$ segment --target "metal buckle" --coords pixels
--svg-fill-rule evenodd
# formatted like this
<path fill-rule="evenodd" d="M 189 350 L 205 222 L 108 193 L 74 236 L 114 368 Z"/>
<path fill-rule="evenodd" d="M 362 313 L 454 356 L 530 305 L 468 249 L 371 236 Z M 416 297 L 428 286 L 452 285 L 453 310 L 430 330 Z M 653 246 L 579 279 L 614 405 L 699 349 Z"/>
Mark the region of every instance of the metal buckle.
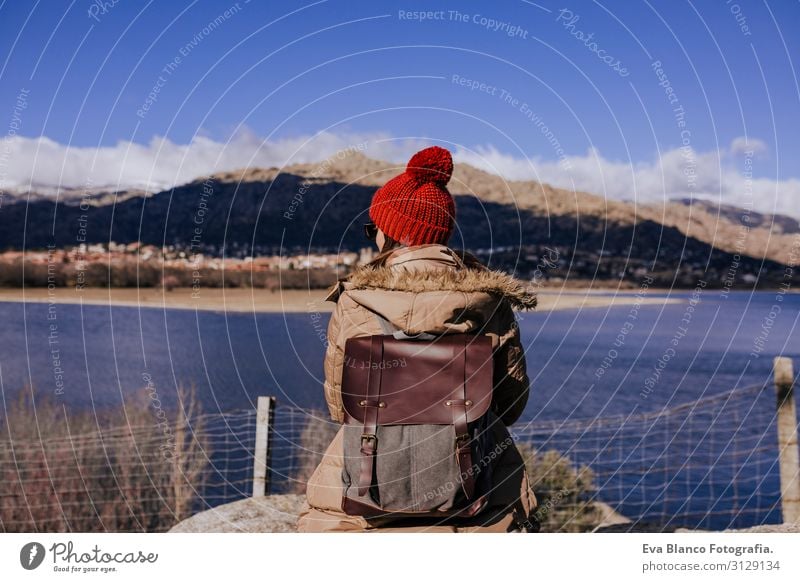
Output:
<path fill-rule="evenodd" d="M 471 439 L 469 434 L 460 434 L 462 435 L 457 435 L 455 441 L 457 446 L 461 447 L 462 446 L 469 443 Z"/>
<path fill-rule="evenodd" d="M 361 450 L 362 454 L 368 455 L 372 455 L 375 453 L 377 444 L 377 438 L 375 434 L 364 433 L 361 437 Z"/>

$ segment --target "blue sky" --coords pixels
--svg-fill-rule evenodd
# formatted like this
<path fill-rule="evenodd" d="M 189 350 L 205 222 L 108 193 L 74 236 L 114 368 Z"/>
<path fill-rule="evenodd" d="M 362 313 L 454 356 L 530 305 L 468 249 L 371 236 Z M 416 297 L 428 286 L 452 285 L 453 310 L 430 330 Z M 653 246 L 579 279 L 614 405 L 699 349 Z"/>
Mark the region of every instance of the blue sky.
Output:
<path fill-rule="evenodd" d="M 129 142 L 145 147 L 158 137 L 177 147 L 201 138 L 217 143 L 252 141 L 270 144 L 292 143 L 287 161 L 324 157 L 325 151 L 303 142 L 321 130 L 347 144 L 361 136 L 384 136 L 395 148 L 377 147 L 365 152 L 376 157 L 404 157 L 403 143 L 443 143 L 462 153 L 460 158 L 513 177 L 544 177 L 554 182 L 558 159 L 574 157 L 573 172 L 584 159 L 615 169 L 657 164 L 667 153 L 688 144 L 699 158 L 712 155 L 720 172 L 753 172 L 753 176 L 796 194 L 800 152 L 798 75 L 790 57 L 800 56 L 800 2 L 699 1 L 601 2 L 360 2 L 332 0 L 313 3 L 224 1 L 165 2 L 79 0 L 2 3 L 0 14 L 0 130 L 14 119 L 14 138 L 46 137 L 59 145 L 88 152 Z M 423 22 L 413 12 L 432 11 Z M 522 167 L 543 167 L 529 176 Z M 741 160 L 746 150 L 754 151 L 752 160 Z M 710 173 L 716 165 L 700 165 Z"/>

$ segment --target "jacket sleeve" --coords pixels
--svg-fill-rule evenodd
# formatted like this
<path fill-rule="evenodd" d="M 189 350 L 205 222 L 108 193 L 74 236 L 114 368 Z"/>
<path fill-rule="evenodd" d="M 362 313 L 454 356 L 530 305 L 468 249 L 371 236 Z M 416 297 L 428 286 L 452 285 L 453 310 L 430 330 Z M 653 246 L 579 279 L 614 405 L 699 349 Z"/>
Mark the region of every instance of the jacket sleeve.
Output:
<path fill-rule="evenodd" d="M 525 355 L 521 342 L 519 327 L 510 304 L 504 301 L 497 315 L 501 320 L 501 327 L 503 331 L 499 338 L 499 343 L 494 358 L 494 385 L 492 409 L 501 419 L 506 426 L 510 426 L 518 420 L 525 408 L 529 397 L 529 379 L 527 373 Z"/>
<path fill-rule="evenodd" d="M 330 415 L 333 421 L 340 423 L 344 423 L 344 412 L 339 385 L 342 379 L 336 375 L 341 374 L 342 366 L 338 363 L 343 361 L 344 353 L 340 344 L 342 309 L 342 303 L 338 301 L 329 321 L 326 339 L 327 343 L 326 352 L 324 360 L 324 394 Z"/>

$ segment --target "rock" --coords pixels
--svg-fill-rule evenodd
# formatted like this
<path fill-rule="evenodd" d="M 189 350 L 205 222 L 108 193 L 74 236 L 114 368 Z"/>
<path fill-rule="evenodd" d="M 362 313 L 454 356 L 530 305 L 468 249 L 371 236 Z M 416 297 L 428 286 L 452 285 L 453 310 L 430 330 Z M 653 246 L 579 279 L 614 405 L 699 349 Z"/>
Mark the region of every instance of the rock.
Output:
<path fill-rule="evenodd" d="M 678 530 L 673 526 L 666 526 L 662 524 L 642 521 L 634 521 L 636 522 L 622 523 L 596 528 L 593 533 L 672 533 Z"/>
<path fill-rule="evenodd" d="M 726 532 L 739 533 L 800 533 L 800 524 L 770 524 L 766 525 L 762 525 L 749 528 L 725 530 Z"/>
<path fill-rule="evenodd" d="M 224 533 L 229 532 L 252 533 L 285 533 L 294 532 L 298 515 L 306 505 L 304 495 L 272 495 L 272 496 L 249 498 L 226 504 L 198 513 L 177 524 L 168 531 L 176 533 Z M 600 533 L 623 532 L 667 532 L 674 531 L 680 533 L 698 531 L 672 527 L 666 528 L 658 524 L 649 524 L 641 522 L 632 522 L 605 504 L 596 503 L 603 522 L 593 531 Z M 771 524 L 742 529 L 724 531 L 735 533 L 800 533 L 800 525 L 782 524 Z"/>
<path fill-rule="evenodd" d="M 610 505 L 596 500 L 593 504 L 593 508 L 600 521 L 594 530 L 602 530 L 602 529 L 625 524 L 630 524 L 631 520 L 613 509 Z"/>
<path fill-rule="evenodd" d="M 252 533 L 280 533 L 295 532 L 295 525 L 299 514 L 305 506 L 305 495 L 273 495 L 262 497 L 253 497 L 222 505 L 196 514 L 180 522 L 170 529 L 169 533 L 224 533 L 229 532 Z"/>

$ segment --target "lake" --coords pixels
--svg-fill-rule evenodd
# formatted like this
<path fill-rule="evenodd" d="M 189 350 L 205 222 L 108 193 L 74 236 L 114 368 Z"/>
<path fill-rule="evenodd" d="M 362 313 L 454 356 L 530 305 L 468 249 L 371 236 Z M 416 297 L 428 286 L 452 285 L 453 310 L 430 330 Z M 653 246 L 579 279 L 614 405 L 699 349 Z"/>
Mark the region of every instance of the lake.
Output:
<path fill-rule="evenodd" d="M 515 427 L 517 435 L 543 449 L 553 448 L 594 470 L 600 498 L 632 518 L 664 524 L 719 528 L 780 521 L 780 513 L 771 370 L 774 355 L 790 356 L 800 366 L 800 295 L 771 291 L 754 293 L 702 290 L 658 295 L 682 300 L 679 304 L 637 305 L 518 314 L 532 389 L 525 415 Z M 252 410 L 259 395 L 278 396 L 278 413 L 293 407 L 323 409 L 322 368 L 328 314 L 251 314 L 146 308 L 0 303 L 0 386 L 6 403 L 22 386 L 34 385 L 38 394 L 50 394 L 70 410 L 120 406 L 124 398 L 149 383 L 164 407 L 175 406 L 176 386 L 194 386 L 206 413 Z M 252 435 L 238 443 L 237 477 L 246 489 L 250 473 Z M 240 485 L 232 492 L 219 495 L 224 501 L 247 493 Z M 284 439 L 295 451 L 286 454 L 286 463 L 295 463 L 296 443 Z"/>
<path fill-rule="evenodd" d="M 5 398 L 23 386 L 32 384 L 38 392 L 54 395 L 69 407 L 113 406 L 122 403 L 122 395 L 143 388 L 148 377 L 166 406 L 174 403 L 176 385 L 195 386 L 206 413 L 254 407 L 258 395 L 276 395 L 281 404 L 322 408 L 322 369 L 328 314 L 250 314 L 149 308 L 0 303 L 0 380 Z M 532 390 L 524 420 L 583 418 L 655 410 L 740 386 L 769 381 L 773 355 L 796 357 L 800 354 L 800 294 L 750 293 L 706 290 L 692 306 L 692 293 L 673 293 L 668 296 L 685 300 L 679 304 L 593 308 L 519 315 Z M 770 318 L 777 304 L 781 312 Z"/>

